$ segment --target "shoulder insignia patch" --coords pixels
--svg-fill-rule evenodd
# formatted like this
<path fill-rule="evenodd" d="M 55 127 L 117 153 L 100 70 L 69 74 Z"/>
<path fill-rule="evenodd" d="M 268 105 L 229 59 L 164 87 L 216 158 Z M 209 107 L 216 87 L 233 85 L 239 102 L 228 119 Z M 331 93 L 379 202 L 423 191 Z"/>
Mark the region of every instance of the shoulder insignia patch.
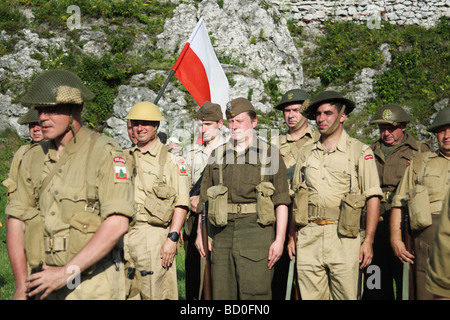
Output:
<path fill-rule="evenodd" d="M 119 156 L 115 156 L 113 159 L 114 162 L 117 163 L 121 163 L 126 164 L 126 161 L 123 157 Z"/>
<path fill-rule="evenodd" d="M 127 168 L 122 166 L 115 166 L 115 178 L 118 180 L 126 180 L 127 178 Z"/>
<path fill-rule="evenodd" d="M 184 163 L 182 164 L 177 165 L 179 166 L 179 173 L 182 174 L 187 174 L 187 172 L 185 164 Z"/>
<path fill-rule="evenodd" d="M 367 155 L 363 158 L 366 160 L 373 159 L 374 158 L 373 155 L 369 154 L 370 155 Z"/>

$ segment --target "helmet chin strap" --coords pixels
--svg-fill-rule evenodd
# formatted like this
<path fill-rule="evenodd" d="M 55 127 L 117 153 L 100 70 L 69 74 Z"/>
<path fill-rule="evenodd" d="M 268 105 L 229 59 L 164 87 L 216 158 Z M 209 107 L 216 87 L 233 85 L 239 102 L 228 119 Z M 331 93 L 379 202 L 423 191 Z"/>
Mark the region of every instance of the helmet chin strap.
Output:
<path fill-rule="evenodd" d="M 345 111 L 346 106 L 344 104 L 336 119 L 333 123 L 324 134 L 325 135 L 327 136 L 332 134 L 337 128 L 340 122 L 340 118 L 341 118 Z"/>
<path fill-rule="evenodd" d="M 303 116 L 301 120 L 293 127 L 292 126 L 292 130 L 296 131 L 300 128 L 307 122 L 307 118 Z"/>
<path fill-rule="evenodd" d="M 70 131 L 72 131 L 72 132 L 74 139 L 74 143 L 76 143 L 76 133 L 75 128 L 73 124 L 74 116 L 74 109 L 75 109 L 73 105 L 70 108 L 70 114 L 68 127 L 66 129 L 66 133 Z"/>

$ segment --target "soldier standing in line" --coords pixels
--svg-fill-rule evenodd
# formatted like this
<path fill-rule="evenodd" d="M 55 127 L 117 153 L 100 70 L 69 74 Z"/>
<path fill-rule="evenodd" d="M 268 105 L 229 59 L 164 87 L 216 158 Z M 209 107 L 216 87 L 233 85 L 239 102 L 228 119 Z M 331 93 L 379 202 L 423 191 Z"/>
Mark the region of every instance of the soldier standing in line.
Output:
<path fill-rule="evenodd" d="M 220 105 L 206 101 L 197 112 L 197 118 L 203 142 L 202 144 L 193 144 L 187 152 L 186 160 L 191 184 L 190 191 L 197 184 L 207 163 L 212 150 L 221 145 L 225 142 L 220 131 L 223 125 L 223 113 Z M 201 259 L 198 251 L 195 246 L 195 241 L 197 236 L 198 216 L 196 211 L 199 201 L 199 193 L 200 189 L 198 186 L 198 191 L 190 196 L 191 209 L 184 226 L 184 232 L 183 237 L 185 248 L 185 268 L 186 290 L 186 300 L 201 299 L 201 270 L 203 269 L 201 265 Z"/>
<path fill-rule="evenodd" d="M 307 300 L 313 299 L 354 300 L 358 298 L 358 272 L 370 264 L 373 256 L 372 244 L 378 220 L 380 199 L 382 192 L 379 186 L 379 180 L 372 150 L 366 145 L 348 136 L 343 127 L 344 120 L 356 105 L 335 91 L 324 91 L 315 97 L 306 111 L 308 119 L 315 119 L 321 136 L 319 140 L 303 147 L 300 151 L 295 170 L 292 184 L 295 194 L 293 212 L 294 221 L 290 220 L 289 249 L 290 257 L 297 252 L 297 267 L 301 298 Z M 360 235 L 360 217 L 365 206 L 367 208 L 365 238 L 361 242 Z M 295 225 L 299 227 L 296 247 L 294 237 Z"/>
<path fill-rule="evenodd" d="M 19 169 L 17 190 L 6 208 L 8 218 L 7 247 L 16 285 L 14 300 L 38 296 L 42 299 L 125 299 L 125 277 L 123 269 L 121 241 L 129 226 L 129 221 L 133 214 L 132 184 L 127 175 L 124 153 L 114 140 L 84 128 L 81 124 L 81 113 L 84 102 L 92 100 L 95 96 L 74 73 L 63 70 L 52 70 L 42 74 L 35 79 L 20 102 L 24 105 L 37 108 L 40 123 L 46 142 L 34 145 L 24 156 Z M 39 273 L 40 263 L 44 263 Z"/>
<path fill-rule="evenodd" d="M 311 100 L 310 94 L 303 90 L 299 89 L 293 89 L 286 92 L 275 108 L 282 111 L 285 122 L 288 128 L 287 132 L 281 134 L 271 139 L 271 143 L 278 147 L 287 168 L 287 175 L 291 197 L 293 197 L 293 192 L 291 188 L 291 183 L 296 162 L 299 151 L 303 145 L 314 142 L 320 136 L 317 131 L 313 131 L 308 125 L 308 119 L 302 115 L 306 107 L 305 100 Z M 289 257 L 286 247 L 282 256 L 275 267 L 272 288 L 273 300 L 279 300 L 285 298 L 289 264 Z M 290 206 L 289 214 L 292 214 L 292 209 Z M 288 239 L 286 236 L 286 246 Z"/>
<path fill-rule="evenodd" d="M 374 257 L 371 264 L 380 267 L 380 288 L 368 288 L 366 281 L 363 297 L 364 300 L 394 300 L 394 288 L 393 281 L 395 278 L 395 283 L 397 296 L 397 300 L 401 300 L 402 285 L 402 265 L 394 255 L 390 244 L 389 227 L 390 212 L 392 199 L 395 194 L 398 185 L 409 162 L 417 153 L 429 151 L 429 146 L 417 140 L 406 131 L 407 124 L 413 119 L 398 105 L 390 104 L 382 107 L 376 112 L 369 124 L 378 124 L 380 135 L 380 139 L 371 145 L 375 157 L 383 195 L 380 206 L 380 217 L 375 235 L 373 247 L 374 249 Z M 370 278 L 370 273 L 366 273 L 365 276 Z"/>
<path fill-rule="evenodd" d="M 436 233 L 436 229 L 444 200 L 450 184 L 450 106 L 439 112 L 427 131 L 435 133 L 439 146 L 438 150 L 419 154 L 414 157 L 407 168 L 392 201 L 390 228 L 391 235 L 390 239 L 394 253 L 403 263 L 407 262 L 415 265 L 415 300 L 428 300 L 433 298 L 432 294 L 425 289 L 425 277 L 432 246 Z M 408 208 L 409 225 L 414 243 L 413 252 L 407 250 L 405 244 L 402 240 L 402 216 Z"/>
<path fill-rule="evenodd" d="M 273 267 L 282 255 L 285 240 L 288 211 L 287 207 L 290 202 L 289 189 L 286 177 L 286 168 L 276 147 L 256 137 L 254 129 L 257 125 L 256 112 L 252 104 L 245 98 L 237 98 L 228 103 L 226 114 L 231 137 L 227 143 L 213 151 L 203 174 L 199 203 L 208 203 L 209 235 L 212 239 L 211 258 L 212 299 L 216 300 L 229 299 L 271 299 L 271 283 L 273 275 Z M 196 245 L 201 255 L 205 257 L 201 232 L 197 232 Z M 197 206 L 197 213 L 204 214 L 202 207 Z"/>
<path fill-rule="evenodd" d="M 38 113 L 36 109 L 32 107 L 23 115 L 19 118 L 17 122 L 22 125 L 24 124 L 28 124 L 29 131 L 29 135 L 31 140 L 31 144 L 26 144 L 20 147 L 15 153 L 12 161 L 10 167 L 9 176 L 2 183 L 7 189 L 7 199 L 8 203 L 12 197 L 14 192 L 17 188 L 17 179 L 18 169 L 23 156 L 32 146 L 33 144 L 38 143 L 45 140 L 42 131 L 42 129 L 39 124 Z"/>
<path fill-rule="evenodd" d="M 140 294 L 129 298 L 151 300 L 178 300 L 178 292 L 175 259 L 180 232 L 190 205 L 189 198 L 189 179 L 185 162 L 183 158 L 170 153 L 168 147 L 162 144 L 157 136 L 157 131 L 160 121 L 166 121 L 157 106 L 149 102 L 140 102 L 132 107 L 126 118 L 131 120 L 134 136 L 137 140 L 137 145 L 126 150 L 128 161 L 133 163 L 133 170 L 135 190 L 136 216 L 134 224 L 125 238 L 125 259 L 133 265 L 140 276 Z"/>

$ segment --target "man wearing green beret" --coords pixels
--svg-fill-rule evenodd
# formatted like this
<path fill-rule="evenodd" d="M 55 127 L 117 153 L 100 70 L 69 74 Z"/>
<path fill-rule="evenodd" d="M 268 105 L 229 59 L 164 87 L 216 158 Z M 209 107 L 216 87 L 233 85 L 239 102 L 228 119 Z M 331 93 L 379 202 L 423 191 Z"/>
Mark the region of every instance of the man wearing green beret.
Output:
<path fill-rule="evenodd" d="M 380 183 L 383 193 L 380 206 L 380 217 L 377 228 L 373 245 L 374 251 L 374 257 L 371 265 L 379 267 L 377 286 L 369 286 L 369 281 L 365 281 L 365 285 L 363 297 L 364 300 L 394 300 L 394 283 L 396 287 L 396 296 L 397 300 L 401 300 L 402 284 L 402 265 L 394 255 L 390 244 L 389 227 L 390 210 L 392 199 L 395 194 L 398 185 L 409 162 L 416 153 L 429 151 L 429 146 L 417 140 L 406 131 L 407 125 L 412 119 L 401 106 L 394 104 L 388 104 L 378 109 L 369 124 L 377 124 L 380 132 L 380 138 L 371 145 L 375 158 L 380 179 Z M 366 280 L 373 274 L 366 271 Z"/>
<path fill-rule="evenodd" d="M 246 98 L 237 98 L 228 103 L 226 113 L 231 138 L 227 143 L 213 151 L 203 174 L 199 203 L 207 203 L 209 227 L 209 235 L 212 239 L 211 260 L 212 298 L 216 300 L 230 299 L 228 300 L 271 299 L 271 282 L 273 275 L 273 267 L 282 255 L 285 238 L 288 213 L 287 207 L 290 203 L 289 189 L 286 177 L 286 168 L 277 148 L 256 137 L 255 128 L 257 124 L 256 111 L 252 104 Z M 195 243 L 202 257 L 205 255 L 200 232 Z M 204 214 L 201 206 L 197 206 L 197 213 Z"/>
<path fill-rule="evenodd" d="M 311 98 L 310 94 L 303 90 L 299 89 L 293 89 L 286 92 L 282 97 L 280 101 L 275 108 L 282 111 L 285 122 L 288 128 L 286 132 L 272 138 L 270 142 L 278 147 L 287 168 L 287 176 L 290 187 L 297 158 L 299 151 L 303 145 L 311 143 L 318 139 L 319 135 L 318 131 L 314 131 L 309 127 L 307 118 L 302 114 L 306 108 Z M 273 299 L 279 300 L 285 298 L 289 264 L 289 257 L 285 249 L 282 257 L 275 267 L 273 286 Z M 291 196 L 293 196 L 293 191 L 290 189 Z M 291 207 L 289 212 L 292 213 Z"/>
<path fill-rule="evenodd" d="M 200 286 L 201 280 L 201 260 L 198 251 L 195 247 L 195 241 L 197 236 L 198 216 L 196 211 L 199 200 L 199 193 L 200 189 L 192 190 L 199 180 L 206 165 L 212 150 L 221 145 L 225 142 L 221 132 L 223 125 L 223 113 L 220 105 L 206 101 L 197 111 L 197 118 L 199 129 L 201 136 L 201 144 L 194 143 L 187 149 L 186 161 L 188 170 L 190 177 L 190 185 L 191 193 L 190 198 L 191 204 L 191 208 L 184 226 L 184 232 L 183 237 L 185 249 L 185 266 L 186 300 L 201 299 L 201 290 Z"/>
<path fill-rule="evenodd" d="M 297 253 L 297 269 L 301 298 L 307 300 L 329 299 L 338 300 L 356 300 L 359 294 L 359 270 L 370 265 L 373 255 L 372 244 L 378 220 L 380 198 L 382 193 L 372 150 L 366 145 L 348 135 L 343 127 L 345 119 L 355 106 L 353 102 L 334 91 L 324 91 L 314 98 L 305 113 L 310 120 L 316 120 L 317 128 L 321 135 L 319 140 L 302 148 L 299 153 L 292 184 L 295 195 L 293 209 L 293 218 L 290 222 L 288 251 L 291 256 Z M 365 240 L 360 240 L 360 219 L 364 206 L 367 210 L 365 234 Z M 298 230 L 297 243 L 293 235 Z"/>
<path fill-rule="evenodd" d="M 450 106 L 437 113 L 434 122 L 429 126 L 428 131 L 435 133 L 439 147 L 439 150 L 420 153 L 413 158 L 404 173 L 392 202 L 390 226 L 390 239 L 394 253 L 402 263 L 414 264 L 415 278 L 415 296 L 409 299 L 425 300 L 432 299 L 432 294 L 425 289 L 425 277 L 432 246 L 436 235 L 436 230 L 443 205 L 450 181 Z M 402 239 L 402 216 L 406 213 L 408 209 L 408 219 L 413 241 L 414 252 L 408 251 Z"/>

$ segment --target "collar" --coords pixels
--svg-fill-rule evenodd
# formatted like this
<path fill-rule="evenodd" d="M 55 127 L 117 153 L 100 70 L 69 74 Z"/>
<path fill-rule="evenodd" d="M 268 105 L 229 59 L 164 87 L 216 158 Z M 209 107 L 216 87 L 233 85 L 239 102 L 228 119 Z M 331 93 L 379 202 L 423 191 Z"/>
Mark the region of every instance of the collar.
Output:
<path fill-rule="evenodd" d="M 313 137 L 313 133 L 312 129 L 308 126 L 307 126 L 300 137 L 297 139 L 293 139 L 290 133 L 288 132 L 286 132 L 286 137 L 287 141 L 297 141 L 301 139 L 305 136 L 307 135 L 311 137 L 311 138 Z"/>
<path fill-rule="evenodd" d="M 334 149 L 329 152 L 332 152 L 336 150 L 337 150 L 344 153 L 347 151 L 347 147 L 348 141 L 350 138 L 346 131 L 347 130 L 343 130 L 336 145 Z M 320 140 L 319 138 L 314 144 L 315 146 L 314 148 L 319 150 L 324 151 L 324 149 Z"/>

